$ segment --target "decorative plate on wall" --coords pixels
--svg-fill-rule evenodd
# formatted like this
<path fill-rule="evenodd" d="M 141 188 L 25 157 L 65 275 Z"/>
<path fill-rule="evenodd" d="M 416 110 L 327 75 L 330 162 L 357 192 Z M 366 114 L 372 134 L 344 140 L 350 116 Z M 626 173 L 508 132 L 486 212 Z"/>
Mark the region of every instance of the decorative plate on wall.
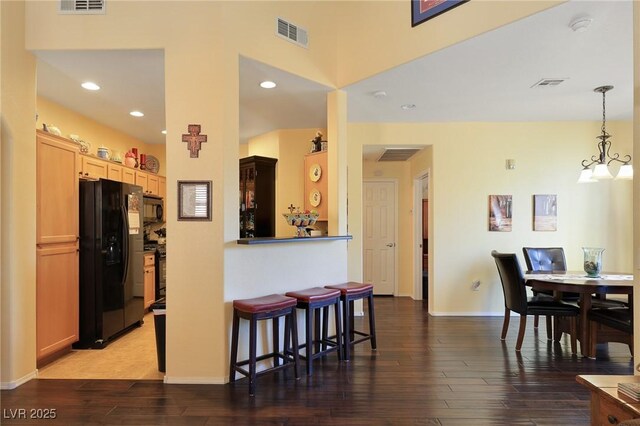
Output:
<path fill-rule="evenodd" d="M 310 166 L 309 173 L 309 177 L 311 181 L 316 182 L 320 179 L 322 172 L 321 166 L 318 164 L 314 164 Z"/>
<path fill-rule="evenodd" d="M 146 166 L 146 170 L 157 174 L 159 170 L 159 160 L 155 157 L 151 155 L 147 155 L 146 157 L 146 161 L 145 166 Z"/>
<path fill-rule="evenodd" d="M 320 204 L 321 200 L 321 194 L 317 189 L 313 189 L 310 193 L 309 197 L 309 201 L 312 206 L 316 207 Z"/>

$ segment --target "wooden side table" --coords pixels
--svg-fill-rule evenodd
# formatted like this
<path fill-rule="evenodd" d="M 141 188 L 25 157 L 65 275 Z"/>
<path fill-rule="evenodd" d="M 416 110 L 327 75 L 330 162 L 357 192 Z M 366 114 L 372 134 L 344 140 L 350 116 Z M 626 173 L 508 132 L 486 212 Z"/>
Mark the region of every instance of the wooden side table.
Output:
<path fill-rule="evenodd" d="M 610 425 L 616 425 L 626 420 L 640 418 L 640 402 L 636 402 L 622 394 L 618 393 L 617 388 L 619 382 L 633 382 L 640 383 L 640 376 L 622 375 L 578 375 L 576 378 L 577 382 L 589 389 L 591 393 L 591 426 Z"/>

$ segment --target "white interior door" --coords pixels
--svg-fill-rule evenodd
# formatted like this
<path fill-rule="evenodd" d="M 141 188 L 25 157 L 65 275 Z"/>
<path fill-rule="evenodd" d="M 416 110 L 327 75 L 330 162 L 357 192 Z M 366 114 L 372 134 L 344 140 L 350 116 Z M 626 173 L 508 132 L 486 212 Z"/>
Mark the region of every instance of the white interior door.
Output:
<path fill-rule="evenodd" d="M 396 238 L 395 234 L 396 226 L 396 184 L 392 181 L 365 181 L 363 195 L 364 201 L 364 282 L 374 284 L 374 294 L 395 295 L 395 276 Z"/>

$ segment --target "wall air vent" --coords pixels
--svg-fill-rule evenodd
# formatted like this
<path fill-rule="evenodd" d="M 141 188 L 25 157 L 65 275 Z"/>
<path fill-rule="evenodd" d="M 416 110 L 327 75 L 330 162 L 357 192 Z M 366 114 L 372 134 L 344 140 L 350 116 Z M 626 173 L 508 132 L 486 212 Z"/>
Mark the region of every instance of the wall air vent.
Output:
<path fill-rule="evenodd" d="M 410 148 L 386 148 L 384 152 L 377 161 L 406 161 L 417 152 L 422 149 Z"/>
<path fill-rule="evenodd" d="M 60 0 L 59 7 L 59 14 L 105 14 L 105 0 Z"/>
<path fill-rule="evenodd" d="M 532 85 L 531 88 L 540 87 L 552 87 L 560 85 L 562 83 L 568 79 L 566 78 L 544 78 Z"/>
<path fill-rule="evenodd" d="M 276 34 L 281 37 L 298 45 L 307 48 L 308 46 L 308 34 L 306 30 L 281 18 L 277 18 Z"/>

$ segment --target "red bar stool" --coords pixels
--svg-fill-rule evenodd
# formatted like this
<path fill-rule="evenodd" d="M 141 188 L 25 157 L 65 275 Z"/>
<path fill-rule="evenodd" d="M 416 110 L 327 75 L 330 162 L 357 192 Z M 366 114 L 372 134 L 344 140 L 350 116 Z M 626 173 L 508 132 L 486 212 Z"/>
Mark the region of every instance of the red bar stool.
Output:
<path fill-rule="evenodd" d="M 337 351 L 339 361 L 342 357 L 341 340 L 340 299 L 341 293 L 338 289 L 334 290 L 320 287 L 315 287 L 303 290 L 287 292 L 285 295 L 297 299 L 297 308 L 305 310 L 305 334 L 306 342 L 300 345 L 297 351 L 303 347 L 307 348 L 305 356 L 299 355 L 301 358 L 306 360 L 306 369 L 307 375 L 311 375 L 313 371 L 313 360 L 334 351 Z M 328 329 L 329 309 L 332 304 L 334 306 L 335 318 L 335 340 L 328 335 Z M 315 314 L 315 334 L 312 334 L 312 325 L 314 312 Z M 320 330 L 320 315 L 322 311 L 322 330 Z"/>
<path fill-rule="evenodd" d="M 335 289 L 340 290 L 343 309 L 343 346 L 344 360 L 350 360 L 351 346 L 365 341 L 370 340 L 372 349 L 376 350 L 377 346 L 376 341 L 374 308 L 373 295 L 373 285 L 355 282 L 348 282 L 343 284 L 331 285 L 324 286 L 328 289 Z M 354 329 L 354 305 L 353 301 L 366 298 L 368 301 L 369 333 L 358 331 Z M 356 340 L 356 335 L 363 336 Z"/>
<path fill-rule="evenodd" d="M 250 299 L 234 300 L 230 369 L 229 381 L 234 383 L 237 372 L 249 378 L 249 395 L 254 396 L 256 385 L 256 378 L 264 374 L 273 372 L 290 367 L 294 369 L 295 378 L 299 380 L 298 365 L 299 358 L 296 350 L 292 355 L 285 353 L 290 338 L 294 347 L 298 347 L 296 308 L 297 302 L 295 298 L 275 294 L 267 296 Z M 256 357 L 257 325 L 258 321 L 272 319 L 273 333 L 273 352 Z M 239 327 L 240 317 L 250 321 L 249 348 L 249 360 L 237 361 Z M 281 316 L 285 317 L 285 343 L 283 351 L 279 351 L 279 320 Z M 256 362 L 272 358 L 274 366 L 258 373 L 256 371 Z M 240 367 L 249 363 L 249 371 Z M 284 360 L 283 366 L 279 364 L 280 359 Z"/>

